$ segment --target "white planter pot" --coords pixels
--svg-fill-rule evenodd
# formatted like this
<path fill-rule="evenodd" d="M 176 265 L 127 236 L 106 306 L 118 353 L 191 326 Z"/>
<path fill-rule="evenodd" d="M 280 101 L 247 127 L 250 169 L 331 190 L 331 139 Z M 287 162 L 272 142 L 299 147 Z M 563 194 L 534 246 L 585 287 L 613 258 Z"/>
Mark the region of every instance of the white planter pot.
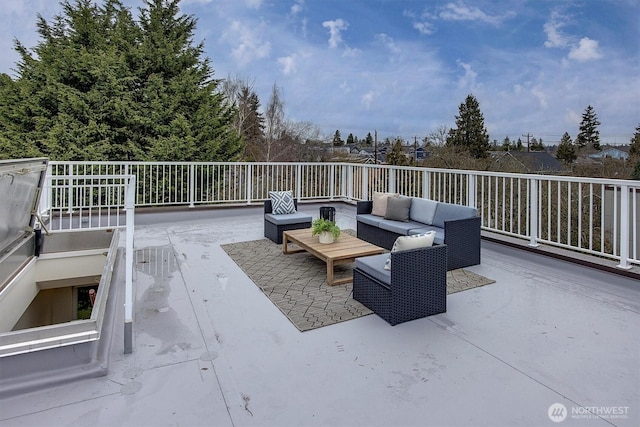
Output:
<path fill-rule="evenodd" d="M 319 242 L 324 244 L 328 244 L 333 243 L 334 240 L 333 237 L 332 233 L 328 232 L 323 232 L 319 234 Z"/>

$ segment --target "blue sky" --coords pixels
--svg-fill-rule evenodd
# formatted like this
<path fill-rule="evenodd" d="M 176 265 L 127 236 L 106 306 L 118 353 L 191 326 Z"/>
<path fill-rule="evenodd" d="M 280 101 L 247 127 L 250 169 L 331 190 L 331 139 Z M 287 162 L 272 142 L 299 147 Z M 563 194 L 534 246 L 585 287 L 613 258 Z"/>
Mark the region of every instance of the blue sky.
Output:
<path fill-rule="evenodd" d="M 565 131 L 575 138 L 583 111 L 592 104 L 601 123 L 599 129 L 603 141 L 625 145 L 640 122 L 640 2 L 636 0 L 583 0 L 579 1 L 509 0 L 494 1 L 474 0 L 183 0 L 180 4 L 183 12 L 197 17 L 198 25 L 194 40 L 203 43 L 217 78 L 236 77 L 251 81 L 264 107 L 274 83 L 282 89 L 287 120 L 311 122 L 330 138 L 337 128 L 345 139 L 349 132 L 361 138 L 377 129 L 379 138 L 399 136 L 412 141 L 414 136 L 420 138 L 442 126 L 453 127 L 459 106 L 471 92 L 478 99 L 491 139 L 516 138 L 528 133 L 550 144 L 558 141 Z M 3 0 L 0 15 L 0 72 L 10 73 L 18 58 L 12 47 L 13 37 L 32 48 L 38 41 L 35 25 L 37 12 L 48 19 L 61 10 L 58 2 L 47 0 Z M 135 11 L 143 2 L 135 0 L 122 1 Z"/>

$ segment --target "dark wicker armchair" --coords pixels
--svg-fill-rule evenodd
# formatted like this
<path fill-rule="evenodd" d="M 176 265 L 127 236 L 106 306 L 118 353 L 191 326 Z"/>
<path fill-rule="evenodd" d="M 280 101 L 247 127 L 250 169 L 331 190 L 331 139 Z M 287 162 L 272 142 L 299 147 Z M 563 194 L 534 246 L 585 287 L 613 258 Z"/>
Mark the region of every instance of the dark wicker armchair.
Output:
<path fill-rule="evenodd" d="M 278 244 L 282 244 L 282 233 L 285 231 L 306 228 L 310 228 L 311 226 L 312 216 L 298 212 L 292 214 L 274 215 L 272 213 L 272 204 L 270 198 L 264 201 L 264 236 L 269 239 Z M 294 204 L 297 211 L 297 199 L 294 199 Z"/>
<path fill-rule="evenodd" d="M 367 257 L 357 258 L 353 274 L 353 298 L 363 304 L 392 325 L 440 313 L 446 312 L 446 292 L 447 248 L 445 244 L 435 246 Z M 387 256 L 391 256 L 391 271 L 383 269 Z"/>

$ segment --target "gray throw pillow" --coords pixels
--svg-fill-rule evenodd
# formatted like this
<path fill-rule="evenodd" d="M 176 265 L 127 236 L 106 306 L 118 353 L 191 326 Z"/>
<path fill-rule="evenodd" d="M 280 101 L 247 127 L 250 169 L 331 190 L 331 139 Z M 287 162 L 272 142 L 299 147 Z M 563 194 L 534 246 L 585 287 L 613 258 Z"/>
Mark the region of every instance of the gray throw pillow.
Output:
<path fill-rule="evenodd" d="M 409 221 L 409 213 L 411 205 L 411 198 L 405 197 L 389 197 L 387 201 L 387 206 L 386 210 L 385 219 L 407 222 Z"/>

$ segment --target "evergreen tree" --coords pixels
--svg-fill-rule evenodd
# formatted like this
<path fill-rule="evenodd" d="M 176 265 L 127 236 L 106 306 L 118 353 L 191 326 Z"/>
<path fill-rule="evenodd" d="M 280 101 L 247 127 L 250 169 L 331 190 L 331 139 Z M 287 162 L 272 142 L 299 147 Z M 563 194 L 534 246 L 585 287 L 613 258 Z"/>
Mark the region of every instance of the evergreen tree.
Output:
<path fill-rule="evenodd" d="M 511 142 L 509 137 L 507 135 L 504 139 L 501 147 L 503 151 L 510 151 L 511 147 Z"/>
<path fill-rule="evenodd" d="M 556 152 L 556 158 L 561 161 L 567 165 L 569 165 L 576 161 L 577 157 L 575 146 L 567 132 L 565 132 L 561 139 Z"/>
<path fill-rule="evenodd" d="M 591 146 L 597 150 L 601 150 L 599 132 L 597 128 L 601 123 L 599 122 L 592 106 L 589 104 L 582 116 L 582 120 L 579 129 L 579 133 L 576 139 L 576 144 L 578 148 L 582 148 L 586 146 Z"/>
<path fill-rule="evenodd" d="M 391 151 L 387 154 L 386 159 L 386 163 L 392 165 L 401 166 L 405 166 L 409 165 L 409 160 L 405 154 L 403 149 L 403 145 L 402 141 L 399 137 L 393 144 Z"/>
<path fill-rule="evenodd" d="M 260 106 L 259 98 L 255 92 L 249 91 L 249 87 L 243 87 L 242 89 L 238 111 L 243 111 L 245 118 L 239 131 L 246 149 L 245 155 L 250 152 L 252 147 L 262 144 L 264 128 L 264 119 L 259 110 Z M 256 160 L 250 154 L 246 160 Z"/>
<path fill-rule="evenodd" d="M 640 157 L 640 123 L 636 128 L 633 136 L 630 141 L 630 146 L 629 153 L 632 158 Z"/>
<path fill-rule="evenodd" d="M 640 180 L 640 160 L 637 160 L 635 164 L 633 170 L 631 174 L 631 179 L 636 180 Z"/>
<path fill-rule="evenodd" d="M 22 58 L 17 66 L 18 77 L 14 84 L 20 91 L 21 99 L 4 99 L 7 110 L 22 111 L 23 119 L 18 123 L 14 123 L 12 140 L 58 160 L 109 160 L 114 152 L 122 154 L 126 158 L 137 150 L 129 143 L 127 135 L 130 130 L 128 118 L 135 114 L 132 79 L 127 79 L 131 55 L 125 55 L 121 48 L 132 43 L 132 47 L 126 46 L 126 52 L 130 53 L 135 49 L 136 27 L 129 13 L 115 0 L 107 1 L 102 9 L 87 0 L 77 0 L 73 5 L 67 1 L 62 4 L 64 14 L 54 17 L 52 26 L 38 15 L 38 32 L 42 40 L 32 51 L 35 55 L 20 43 L 16 41 L 16 49 Z M 4 117 L 0 117 L 3 122 L 0 132 L 5 128 Z"/>
<path fill-rule="evenodd" d="M 335 146 L 340 146 L 344 145 L 344 141 L 341 139 L 341 135 L 339 130 L 336 130 L 332 140 L 332 145 Z"/>
<path fill-rule="evenodd" d="M 237 159 L 242 147 L 239 136 L 232 127 L 236 111 L 225 102 L 225 98 L 217 89 L 219 82 L 214 80 L 209 58 L 201 59 L 204 49 L 202 42 L 194 47 L 191 40 L 196 26 L 196 19 L 191 16 L 179 15 L 178 0 L 145 0 L 147 7 L 140 10 L 141 41 L 140 46 L 141 63 L 137 70 L 142 87 L 142 108 L 155 123 L 146 127 L 144 146 L 148 147 L 147 160 L 179 160 L 223 161 Z"/>
<path fill-rule="evenodd" d="M 351 132 L 348 136 L 346 143 L 349 145 L 355 144 L 354 143 L 354 137 L 352 133 Z"/>
<path fill-rule="evenodd" d="M 470 94 L 467 97 L 464 103 L 459 106 L 459 114 L 456 118 L 456 128 L 450 129 L 447 138 L 446 145 L 467 150 L 475 158 L 483 158 L 488 157 L 488 152 L 490 148 L 489 141 L 489 136 L 484 124 L 484 118 L 476 98 Z"/>
<path fill-rule="evenodd" d="M 0 159 L 7 159 L 29 157 L 37 157 L 43 155 L 37 139 L 33 138 L 27 139 L 23 138 L 24 130 L 33 126 L 32 119 L 29 106 L 22 99 L 22 95 L 24 91 L 23 85 L 13 81 L 7 74 L 0 74 Z"/>
<path fill-rule="evenodd" d="M 370 132 L 366 136 L 364 145 L 371 147 L 374 145 L 374 140 Z"/>
<path fill-rule="evenodd" d="M 543 151 L 545 150 L 542 139 L 538 140 L 537 138 L 533 137 L 530 142 L 529 149 L 529 151 Z"/>
<path fill-rule="evenodd" d="M 38 30 L 41 40 L 32 51 L 16 41 L 16 48 L 21 58 L 17 68 L 17 81 L 0 83 L 0 149 L 7 140 L 57 160 L 233 160 L 241 150 L 240 138 L 233 128 L 235 110 L 216 89 L 218 84 L 213 75 L 208 59 L 202 60 L 203 45 L 193 46 L 191 41 L 196 22 L 194 18 L 179 14 L 178 0 L 146 0 L 137 22 L 119 0 L 106 0 L 101 8 L 88 0 L 66 1 L 62 2 L 63 14 L 53 17 L 52 24 L 38 16 Z M 22 116 L 21 120 L 10 123 L 12 111 Z M 19 92 L 21 97 L 9 96 Z"/>

